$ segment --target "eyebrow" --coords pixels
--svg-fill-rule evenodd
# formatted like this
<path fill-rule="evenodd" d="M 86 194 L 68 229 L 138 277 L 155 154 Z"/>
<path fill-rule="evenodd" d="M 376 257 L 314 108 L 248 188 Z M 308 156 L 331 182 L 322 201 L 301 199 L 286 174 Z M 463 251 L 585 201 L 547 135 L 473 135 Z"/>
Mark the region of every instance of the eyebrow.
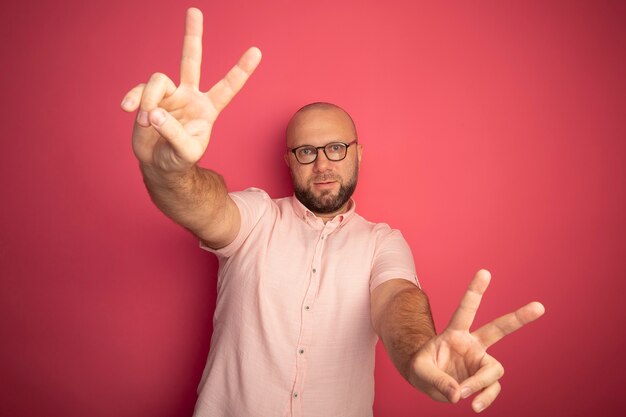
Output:
<path fill-rule="evenodd" d="M 307 146 L 316 148 L 323 148 L 331 144 L 338 143 L 344 144 L 348 145 L 351 142 L 355 142 L 358 140 L 354 139 L 350 142 L 347 142 L 343 139 L 335 139 L 323 145 L 317 146 L 310 144 L 305 144 L 294 147 L 293 148 L 287 147 L 287 149 L 292 150 Z"/>

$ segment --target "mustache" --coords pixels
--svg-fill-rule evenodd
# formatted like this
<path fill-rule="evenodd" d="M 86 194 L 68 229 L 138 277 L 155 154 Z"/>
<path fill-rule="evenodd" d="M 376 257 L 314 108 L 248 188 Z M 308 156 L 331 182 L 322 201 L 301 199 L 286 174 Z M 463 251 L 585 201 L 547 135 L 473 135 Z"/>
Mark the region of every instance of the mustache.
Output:
<path fill-rule="evenodd" d="M 335 181 L 340 181 L 341 178 L 339 176 L 332 174 L 322 174 L 311 178 L 310 183 L 324 182 Z"/>

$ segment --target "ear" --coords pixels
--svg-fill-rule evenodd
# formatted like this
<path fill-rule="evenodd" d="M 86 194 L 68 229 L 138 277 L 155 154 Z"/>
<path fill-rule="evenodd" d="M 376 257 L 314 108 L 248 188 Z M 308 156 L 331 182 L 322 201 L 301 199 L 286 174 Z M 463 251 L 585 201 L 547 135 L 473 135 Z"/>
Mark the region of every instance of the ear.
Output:
<path fill-rule="evenodd" d="M 289 152 L 286 152 L 283 156 L 285 162 L 288 168 L 289 167 L 290 169 L 290 161 Z"/>
<path fill-rule="evenodd" d="M 359 164 L 360 165 L 362 157 L 362 152 L 363 148 L 361 144 L 359 143 L 357 143 L 357 156 Z"/>

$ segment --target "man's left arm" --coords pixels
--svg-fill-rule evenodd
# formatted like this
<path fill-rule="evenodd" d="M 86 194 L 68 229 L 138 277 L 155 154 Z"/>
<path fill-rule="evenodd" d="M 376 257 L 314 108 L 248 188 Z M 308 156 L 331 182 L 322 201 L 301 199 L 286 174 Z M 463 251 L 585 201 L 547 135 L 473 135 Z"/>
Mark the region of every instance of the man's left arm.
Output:
<path fill-rule="evenodd" d="M 427 296 L 423 291 L 409 281 L 402 279 L 392 279 L 381 284 L 372 291 L 371 298 L 371 313 L 373 327 L 382 340 L 393 363 L 404 378 L 408 380 L 409 376 L 409 366 L 411 358 L 419 348 L 436 334 Z"/>
<path fill-rule="evenodd" d="M 417 351 L 436 335 L 434 324 L 427 295 L 418 287 L 407 280 L 401 279 L 392 279 L 381 284 L 371 292 L 371 314 L 373 327 L 381 339 L 392 362 L 403 377 L 410 383 L 434 399 L 441 401 L 446 401 L 446 396 L 440 393 L 439 390 L 415 380 L 412 370 L 413 359 Z"/>

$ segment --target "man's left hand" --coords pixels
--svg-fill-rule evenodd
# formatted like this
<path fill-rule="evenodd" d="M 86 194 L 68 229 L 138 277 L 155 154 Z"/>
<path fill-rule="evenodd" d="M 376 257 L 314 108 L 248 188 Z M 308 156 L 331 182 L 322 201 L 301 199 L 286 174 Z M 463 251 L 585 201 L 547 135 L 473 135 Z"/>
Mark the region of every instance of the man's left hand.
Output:
<path fill-rule="evenodd" d="M 500 317 L 472 332 L 470 328 L 479 306 L 481 299 L 489 284 L 491 276 L 487 270 L 480 270 L 472 280 L 457 309 L 445 330 L 425 343 L 417 353 L 413 356 L 409 373 L 409 382 L 435 400 L 456 403 L 462 398 L 466 398 L 473 394 L 478 393 L 472 402 L 472 407 L 477 413 L 490 406 L 501 390 L 499 379 L 504 375 L 504 368 L 500 363 L 486 352 L 487 348 L 494 344 L 507 335 L 542 316 L 546 310 L 540 302 L 533 302 L 513 312 Z"/>

